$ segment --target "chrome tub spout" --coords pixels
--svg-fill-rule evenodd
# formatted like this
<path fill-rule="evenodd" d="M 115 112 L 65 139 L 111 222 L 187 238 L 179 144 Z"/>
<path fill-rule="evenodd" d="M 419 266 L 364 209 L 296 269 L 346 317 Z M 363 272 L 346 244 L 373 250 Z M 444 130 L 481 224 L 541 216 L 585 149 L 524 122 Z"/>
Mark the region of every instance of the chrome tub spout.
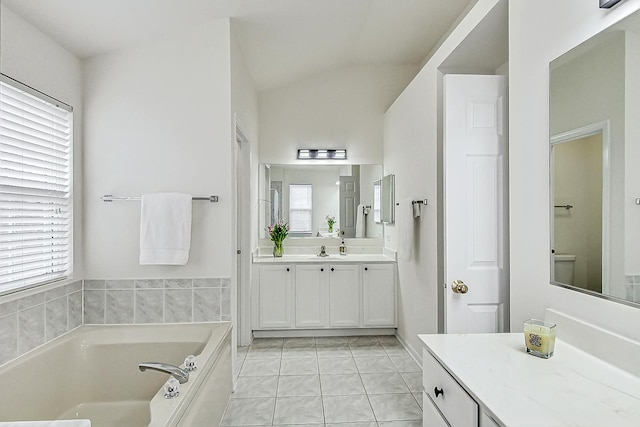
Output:
<path fill-rule="evenodd" d="M 148 369 L 157 371 L 169 374 L 178 380 L 180 384 L 186 383 L 189 378 L 189 373 L 183 369 L 173 365 L 164 363 L 154 362 L 144 362 L 139 364 L 139 369 L 142 373 Z"/>

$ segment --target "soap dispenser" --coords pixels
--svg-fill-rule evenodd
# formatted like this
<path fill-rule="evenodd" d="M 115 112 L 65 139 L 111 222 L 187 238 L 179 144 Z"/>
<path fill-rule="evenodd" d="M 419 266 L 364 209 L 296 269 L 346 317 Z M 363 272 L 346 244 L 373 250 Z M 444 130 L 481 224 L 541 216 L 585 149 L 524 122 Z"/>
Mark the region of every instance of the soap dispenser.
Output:
<path fill-rule="evenodd" d="M 346 255 L 346 246 L 343 238 L 342 241 L 340 245 L 339 246 L 339 251 L 340 255 Z"/>

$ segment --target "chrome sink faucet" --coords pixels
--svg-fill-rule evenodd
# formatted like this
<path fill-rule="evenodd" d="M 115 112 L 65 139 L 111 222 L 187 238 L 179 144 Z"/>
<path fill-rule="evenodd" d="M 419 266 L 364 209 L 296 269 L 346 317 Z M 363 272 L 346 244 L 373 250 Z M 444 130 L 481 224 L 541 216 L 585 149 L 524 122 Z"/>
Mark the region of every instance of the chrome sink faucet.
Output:
<path fill-rule="evenodd" d="M 320 253 L 316 256 L 322 257 L 326 257 L 330 256 L 326 253 L 326 249 L 325 245 L 322 245 L 320 249 Z"/>
<path fill-rule="evenodd" d="M 186 383 L 189 378 L 189 373 L 183 369 L 173 365 L 164 363 L 152 362 L 144 362 L 139 364 L 139 370 L 143 372 L 149 369 L 169 374 L 178 380 L 180 384 Z"/>

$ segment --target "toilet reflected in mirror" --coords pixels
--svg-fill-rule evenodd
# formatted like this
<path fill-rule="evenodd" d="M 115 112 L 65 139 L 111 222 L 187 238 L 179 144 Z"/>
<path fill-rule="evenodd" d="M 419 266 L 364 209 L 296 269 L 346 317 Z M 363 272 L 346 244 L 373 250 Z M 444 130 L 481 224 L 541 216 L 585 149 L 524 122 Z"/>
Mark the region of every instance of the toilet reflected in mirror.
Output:
<path fill-rule="evenodd" d="M 569 285 L 574 285 L 574 276 L 575 264 L 576 256 L 569 254 L 554 254 L 554 268 L 553 272 L 554 276 L 553 279 L 557 282 Z"/>

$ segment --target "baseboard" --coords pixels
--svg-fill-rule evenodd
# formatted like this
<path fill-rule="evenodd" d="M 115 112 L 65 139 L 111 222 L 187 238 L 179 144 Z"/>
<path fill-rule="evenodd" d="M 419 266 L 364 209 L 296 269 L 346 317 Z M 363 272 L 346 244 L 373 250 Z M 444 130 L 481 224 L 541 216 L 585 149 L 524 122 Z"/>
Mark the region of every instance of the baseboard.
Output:
<path fill-rule="evenodd" d="M 254 330 L 253 333 L 254 338 L 270 338 L 293 337 L 310 337 L 353 336 L 376 335 L 393 335 L 397 332 L 395 328 L 370 328 L 362 329 L 355 328 L 351 329 L 311 329 L 279 330 Z"/>
<path fill-rule="evenodd" d="M 407 342 L 405 338 L 400 335 L 396 334 L 396 337 L 407 351 L 410 356 L 421 368 L 422 366 L 422 355 L 421 351 L 417 351 Z"/>

